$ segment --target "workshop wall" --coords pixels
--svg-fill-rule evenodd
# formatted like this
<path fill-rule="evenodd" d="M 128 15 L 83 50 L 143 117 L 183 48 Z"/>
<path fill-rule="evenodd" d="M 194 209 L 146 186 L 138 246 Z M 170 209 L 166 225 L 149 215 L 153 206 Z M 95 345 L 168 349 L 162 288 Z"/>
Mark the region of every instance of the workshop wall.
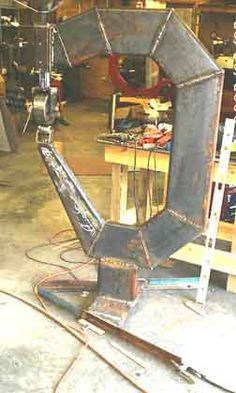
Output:
<path fill-rule="evenodd" d="M 214 31 L 216 32 L 219 37 L 226 38 L 233 38 L 233 26 L 235 18 L 235 15 L 231 14 L 221 13 L 202 13 L 201 16 L 199 37 L 200 39 L 207 48 L 210 49 L 210 33 Z"/>
<path fill-rule="evenodd" d="M 105 99 L 109 98 L 113 91 L 113 87 L 109 76 L 108 67 L 108 59 L 104 56 L 98 56 L 91 59 L 86 63 L 86 67 L 80 67 L 80 81 L 81 96 L 85 98 L 100 98 Z"/>
<path fill-rule="evenodd" d="M 80 7 L 80 2 L 79 2 L 72 0 L 64 0 L 64 1 L 57 11 L 57 19 L 58 21 L 74 16 L 79 13 L 81 12 Z"/>
<path fill-rule="evenodd" d="M 79 1 L 73 0 L 64 0 L 64 3 L 58 8 L 57 13 L 57 20 L 60 20 L 68 18 L 87 11 L 95 7 L 102 8 L 135 8 L 136 6 L 137 1 L 135 0 L 83 0 Z"/>

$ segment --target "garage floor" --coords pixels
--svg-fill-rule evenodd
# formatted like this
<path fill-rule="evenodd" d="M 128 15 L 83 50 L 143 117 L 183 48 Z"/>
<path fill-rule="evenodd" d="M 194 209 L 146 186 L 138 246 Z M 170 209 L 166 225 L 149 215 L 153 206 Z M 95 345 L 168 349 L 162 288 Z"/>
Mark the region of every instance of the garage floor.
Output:
<path fill-rule="evenodd" d="M 70 226 L 61 204 L 41 164 L 34 141 L 34 133 L 31 132 L 20 138 L 19 154 L 0 155 L 0 181 L 5 180 L 9 182 L 9 187 L 0 187 L 0 216 L 1 220 L 0 233 L 0 290 L 6 290 L 38 304 L 32 290 L 34 284 L 47 275 L 59 272 L 59 268 L 32 262 L 25 255 L 25 251 L 33 246 L 46 242 L 57 232 Z M 204 316 L 200 316 L 186 307 L 184 302 L 195 298 L 195 291 L 160 291 L 143 293 L 136 309 L 125 325 L 130 331 L 183 356 L 187 363 L 201 371 L 211 378 L 236 392 L 235 358 L 236 348 L 236 295 L 225 292 L 225 276 L 214 273 Z M 69 365 L 79 353 L 82 347 L 78 341 L 56 324 L 28 306 L 0 293 L 0 311 L 1 315 L 0 332 L 0 392 L 9 393 L 46 393 L 53 392 L 58 381 Z M 143 392 L 156 393 L 189 392 L 193 393 L 218 392 L 222 390 L 197 379 L 195 385 L 190 385 L 174 370 L 152 357 L 119 342 L 119 346 L 133 352 L 146 369 L 139 366 L 112 347 L 107 339 L 94 337 L 89 338 L 111 359 L 135 378 L 142 388 Z M 107 124 L 106 105 L 100 102 L 95 101 L 68 105 L 65 116 L 72 122 L 69 127 L 58 126 L 55 136 L 55 140 L 63 142 L 64 156 L 103 157 L 103 146 L 96 144 L 96 136 L 104 130 Z M 133 392 L 138 391 L 89 350 L 85 348 L 80 359 L 56 392 L 81 393 Z M 107 176 L 82 176 L 81 182 L 103 215 L 109 218 L 110 190 L 111 177 Z M 172 269 L 159 268 L 151 272 L 152 277 L 171 277 L 194 276 L 199 274 L 199 269 L 183 263 L 176 263 Z M 33 255 L 37 258 L 53 263 L 62 263 L 59 258 L 60 249 L 45 246 L 33 251 Z M 73 316 L 48 304 L 49 309 L 62 319 L 72 321 Z M 81 277 L 94 277 L 96 272 L 94 267 L 89 267 L 76 274 Z M 80 250 L 67 255 L 72 259 L 80 260 L 84 258 Z M 73 237 L 73 233 L 67 232 L 62 237 Z M 147 276 L 150 272 L 146 271 L 139 274 Z M 65 263 L 63 265 L 71 268 L 71 264 Z M 75 304 L 79 303 L 76 297 Z"/>

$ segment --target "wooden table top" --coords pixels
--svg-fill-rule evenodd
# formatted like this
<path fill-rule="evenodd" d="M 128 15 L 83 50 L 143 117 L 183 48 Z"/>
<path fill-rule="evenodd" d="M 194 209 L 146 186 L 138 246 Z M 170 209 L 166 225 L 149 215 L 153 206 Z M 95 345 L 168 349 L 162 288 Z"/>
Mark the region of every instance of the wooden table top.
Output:
<path fill-rule="evenodd" d="M 135 163 L 136 158 L 136 168 L 148 169 L 165 173 L 168 173 L 169 170 L 170 154 L 168 151 L 159 149 L 154 151 L 141 148 L 140 147 L 136 149 L 136 153 L 134 155 L 135 146 L 128 146 L 115 143 L 100 141 L 100 142 L 105 144 L 105 161 L 115 164 L 126 165 L 132 167 Z M 231 161 L 229 165 L 227 180 L 227 184 L 236 184 L 236 161 Z M 217 177 L 217 173 L 218 163 L 216 159 L 215 163 L 212 178 L 213 181 L 220 180 Z"/>

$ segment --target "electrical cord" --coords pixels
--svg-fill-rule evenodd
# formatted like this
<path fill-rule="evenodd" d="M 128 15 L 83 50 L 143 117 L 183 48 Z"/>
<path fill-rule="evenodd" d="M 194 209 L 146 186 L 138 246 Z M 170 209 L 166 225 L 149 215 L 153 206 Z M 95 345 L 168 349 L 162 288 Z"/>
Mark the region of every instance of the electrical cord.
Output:
<path fill-rule="evenodd" d="M 66 229 L 64 229 L 57 232 L 51 237 L 47 243 L 43 243 L 39 245 L 34 246 L 31 248 L 25 251 L 25 255 L 28 259 L 37 263 L 44 264 L 49 266 L 58 267 L 66 271 L 68 270 L 68 268 L 58 263 L 54 263 L 42 260 L 33 256 L 32 253 L 36 250 L 46 247 L 49 247 L 53 245 L 64 245 L 62 244 L 67 243 L 70 241 L 79 240 L 76 238 L 72 238 L 61 240 L 59 240 L 55 241 L 56 238 L 63 233 L 74 231 L 70 228 Z M 76 279 L 76 276 L 72 273 L 71 272 L 72 277 Z"/>
<path fill-rule="evenodd" d="M 136 189 L 136 173 L 137 153 L 137 141 L 135 141 L 134 156 L 133 177 L 133 190 L 134 200 L 135 204 L 136 218 L 138 225 L 140 225 L 139 212 L 139 208 L 140 208 L 137 196 Z M 154 146 L 150 151 L 149 149 L 147 168 L 146 190 L 147 195 L 148 194 L 149 201 L 150 217 L 148 218 L 152 217 L 153 212 L 152 199 L 152 195 L 150 183 L 150 164 L 151 156 L 153 152 L 155 153 L 156 146 Z M 154 154 L 154 160 L 155 180 L 155 185 L 156 191 L 155 189 L 156 197 L 156 204 L 158 208 L 157 191 L 156 168 L 156 154 Z"/>
<path fill-rule="evenodd" d="M 38 263 L 54 267 L 58 267 L 66 271 L 68 270 L 68 268 L 58 263 L 54 263 L 42 260 L 31 255 L 32 252 L 39 249 L 52 246 L 51 245 L 51 243 L 45 243 L 38 245 L 31 248 L 25 251 L 25 255 L 28 259 L 37 263 Z M 72 273 L 70 273 L 71 276 L 76 279 L 76 276 Z"/>
<path fill-rule="evenodd" d="M 133 174 L 133 193 L 135 208 L 136 216 L 136 220 L 138 224 L 139 225 L 140 225 L 139 212 L 139 204 L 136 192 L 136 171 L 137 153 L 137 145 L 138 141 L 136 139 L 135 143 L 134 152 L 134 157 Z"/>
<path fill-rule="evenodd" d="M 157 173 L 157 165 L 156 161 L 157 155 L 155 150 L 154 155 L 154 170 L 155 174 L 154 179 L 155 198 L 156 206 L 157 210 L 157 214 L 159 211 L 159 205 L 158 194 L 158 190 Z M 155 149 L 156 151 L 156 146 Z"/>
<path fill-rule="evenodd" d="M 147 174 L 146 191 L 148 195 L 149 201 L 149 207 L 150 211 L 149 218 L 152 217 L 152 198 L 150 184 L 150 163 L 151 155 L 154 149 L 151 149 L 149 152 L 148 156 L 147 173 Z"/>
<path fill-rule="evenodd" d="M 72 372 L 80 359 L 81 359 L 84 353 L 87 349 L 88 345 L 88 338 L 77 356 L 74 359 L 68 367 L 57 383 L 54 389 L 54 393 L 59 393 L 61 387 Z"/>
<path fill-rule="evenodd" d="M 72 248 L 64 250 L 59 254 L 59 258 L 63 261 L 71 264 L 85 264 L 88 262 L 86 261 L 76 261 L 70 260 L 65 257 L 65 254 L 69 252 L 78 250 L 80 248 Z M 93 264 L 96 265 L 99 263 L 94 259 L 94 260 Z"/>
<path fill-rule="evenodd" d="M 76 238 L 67 239 L 57 240 L 56 242 L 54 241 L 59 235 L 69 232 L 71 232 L 76 233 L 73 231 L 75 230 L 71 228 L 67 228 L 62 230 L 61 230 L 57 232 L 51 237 L 49 241 L 51 245 L 52 244 L 56 244 L 55 243 L 57 244 L 62 242 L 63 243 L 67 241 L 78 240 L 79 243 L 79 240 L 75 237 Z"/>

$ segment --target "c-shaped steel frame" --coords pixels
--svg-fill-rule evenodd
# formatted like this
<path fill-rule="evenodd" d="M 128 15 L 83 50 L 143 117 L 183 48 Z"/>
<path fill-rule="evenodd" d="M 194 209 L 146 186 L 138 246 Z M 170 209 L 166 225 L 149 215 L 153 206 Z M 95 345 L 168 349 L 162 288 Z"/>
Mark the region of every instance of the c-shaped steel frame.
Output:
<path fill-rule="evenodd" d="M 71 64 L 78 64 L 95 55 L 102 54 L 145 55 L 150 57 L 161 65 L 176 87 L 175 116 L 166 208 L 141 226 L 130 226 L 103 220 L 85 194 L 76 178 L 53 146 L 46 144 L 39 146 L 42 157 L 77 234 L 86 253 L 95 257 L 113 257 L 132 262 L 140 266 L 154 266 L 203 232 L 208 214 L 211 172 L 214 158 L 223 80 L 223 73 L 192 32 L 172 10 L 122 10 L 96 9 L 63 22 L 57 28 L 56 63 L 60 63 L 63 59 Z"/>

